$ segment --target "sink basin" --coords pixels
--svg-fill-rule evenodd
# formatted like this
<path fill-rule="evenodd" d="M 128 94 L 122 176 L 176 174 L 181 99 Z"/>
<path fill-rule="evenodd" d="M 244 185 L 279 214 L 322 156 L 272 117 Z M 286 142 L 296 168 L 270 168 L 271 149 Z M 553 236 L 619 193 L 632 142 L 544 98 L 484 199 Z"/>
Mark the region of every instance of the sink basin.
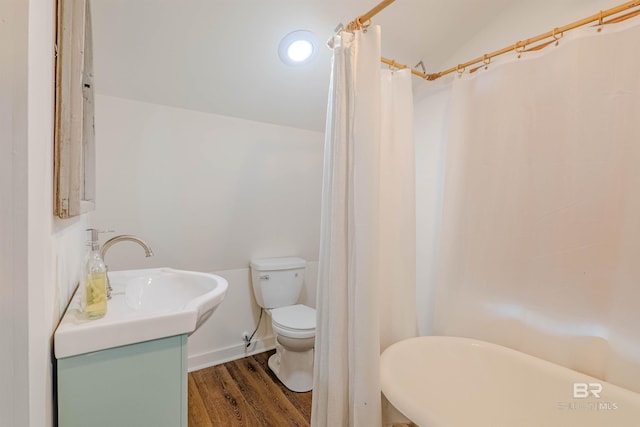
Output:
<path fill-rule="evenodd" d="M 56 359 L 170 336 L 193 333 L 204 321 L 208 319 L 223 300 L 228 286 L 227 281 L 222 277 L 212 274 L 166 268 L 132 270 L 109 272 L 109 278 L 112 288 L 112 299 L 108 301 L 107 313 L 103 318 L 95 320 L 86 320 L 80 311 L 77 297 L 72 301 L 54 335 L 55 351 Z"/>
<path fill-rule="evenodd" d="M 204 312 L 209 312 L 208 308 L 215 307 L 222 299 L 226 290 L 226 280 L 211 274 L 176 270 L 168 268 L 159 269 L 124 271 L 117 271 L 109 273 L 110 282 L 114 290 L 111 295 L 117 295 L 124 292 L 127 303 L 132 309 L 150 311 L 173 311 L 178 310 L 182 307 L 202 307 Z M 224 283 L 224 290 L 219 283 L 220 278 Z"/>

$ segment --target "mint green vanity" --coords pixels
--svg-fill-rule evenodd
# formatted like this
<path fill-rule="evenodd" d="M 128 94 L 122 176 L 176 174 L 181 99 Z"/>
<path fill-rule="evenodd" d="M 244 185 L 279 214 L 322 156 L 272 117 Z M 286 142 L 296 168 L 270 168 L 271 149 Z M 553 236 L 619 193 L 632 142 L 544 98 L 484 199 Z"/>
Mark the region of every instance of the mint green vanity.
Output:
<path fill-rule="evenodd" d="M 213 274 L 162 268 L 108 272 L 112 289 L 112 298 L 108 301 L 106 316 L 88 321 L 80 309 L 79 298 L 74 296 L 54 334 L 54 349 L 57 366 L 58 427 L 187 427 L 187 337 L 209 318 L 224 298 L 228 285 L 225 279 Z"/>
<path fill-rule="evenodd" d="M 57 362 L 58 420 L 60 427 L 187 427 L 187 334 L 174 336 L 61 358 Z"/>

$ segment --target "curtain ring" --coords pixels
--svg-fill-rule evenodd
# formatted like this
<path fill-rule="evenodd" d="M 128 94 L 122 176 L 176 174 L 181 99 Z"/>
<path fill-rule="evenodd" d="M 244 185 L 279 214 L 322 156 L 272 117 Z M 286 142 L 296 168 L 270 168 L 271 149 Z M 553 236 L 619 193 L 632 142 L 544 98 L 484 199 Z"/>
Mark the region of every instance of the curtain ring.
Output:
<path fill-rule="evenodd" d="M 559 39 L 563 37 L 563 32 L 559 32 L 559 37 L 558 34 L 558 28 L 554 28 L 552 34 L 552 36 L 556 42 L 555 43 L 555 44 L 557 47 L 559 43 Z"/>
<path fill-rule="evenodd" d="M 489 65 L 491 62 L 491 58 L 486 54 L 484 54 L 483 57 L 484 69 L 487 70 Z"/>
<path fill-rule="evenodd" d="M 556 40 L 558 40 L 563 37 L 563 33 L 562 32 L 558 32 L 559 29 L 558 28 L 554 28 L 552 33 L 552 37 Z M 558 35 L 559 33 L 559 37 Z"/>
<path fill-rule="evenodd" d="M 361 29 L 366 32 L 366 31 L 371 24 L 371 19 L 369 19 L 363 23 L 361 20 L 361 18 L 360 16 L 356 18 L 356 22 L 359 30 L 360 29 Z"/>
<path fill-rule="evenodd" d="M 518 41 L 515 45 L 514 50 L 518 53 L 517 57 L 518 59 L 521 58 L 521 53 L 524 52 L 526 45 L 526 43 L 522 41 Z"/>
<path fill-rule="evenodd" d="M 604 11 L 600 10 L 599 17 L 599 26 L 597 30 L 597 32 L 601 32 L 602 31 L 603 21 L 603 12 Z"/>

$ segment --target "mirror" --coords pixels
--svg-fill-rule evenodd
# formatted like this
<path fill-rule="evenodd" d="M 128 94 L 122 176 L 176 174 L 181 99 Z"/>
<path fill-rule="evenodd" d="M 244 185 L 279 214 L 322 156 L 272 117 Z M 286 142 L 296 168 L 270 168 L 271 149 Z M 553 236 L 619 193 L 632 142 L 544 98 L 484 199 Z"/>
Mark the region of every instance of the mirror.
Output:
<path fill-rule="evenodd" d="M 91 211 L 95 208 L 95 155 L 93 65 L 92 38 L 89 0 L 59 0 L 57 14 L 55 130 L 54 143 L 54 215 L 64 219 Z"/>

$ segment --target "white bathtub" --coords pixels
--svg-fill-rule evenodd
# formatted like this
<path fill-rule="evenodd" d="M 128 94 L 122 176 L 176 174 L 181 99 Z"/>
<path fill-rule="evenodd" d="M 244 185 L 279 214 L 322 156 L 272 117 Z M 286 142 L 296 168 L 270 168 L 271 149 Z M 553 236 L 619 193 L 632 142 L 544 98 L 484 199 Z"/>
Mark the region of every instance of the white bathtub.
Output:
<path fill-rule="evenodd" d="M 404 415 L 421 427 L 640 427 L 640 394 L 628 390 L 569 369 L 505 347 L 468 338 L 431 336 L 413 338 L 391 345 L 381 356 L 381 380 L 383 395 Z"/>

